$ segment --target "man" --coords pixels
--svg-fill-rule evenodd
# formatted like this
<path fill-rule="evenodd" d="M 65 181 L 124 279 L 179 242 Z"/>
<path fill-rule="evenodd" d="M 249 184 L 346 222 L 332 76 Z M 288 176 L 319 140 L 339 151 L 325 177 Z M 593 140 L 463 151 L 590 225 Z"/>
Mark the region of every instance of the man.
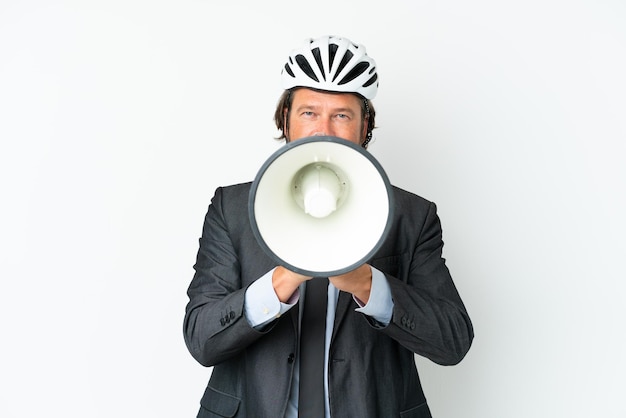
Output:
<path fill-rule="evenodd" d="M 300 388 L 309 381 L 299 342 L 309 326 L 305 324 L 306 296 L 320 279 L 303 276 L 276 265 L 254 240 L 247 211 L 250 183 L 218 188 L 206 216 L 184 322 L 185 341 L 192 355 L 204 366 L 214 366 L 210 380 L 202 399 L 199 417 L 293 418 L 303 416 L 316 392 L 321 393 L 322 411 L 313 413 L 317 417 L 347 418 L 431 417 L 420 383 L 414 359 L 416 353 L 442 365 L 456 364 L 466 355 L 473 338 L 472 325 L 442 257 L 442 233 L 435 205 L 420 197 L 393 187 L 395 206 L 392 229 L 377 254 L 365 264 L 344 275 L 328 278 L 326 326 L 323 359 L 324 380 L 313 390 Z M 366 147 L 374 127 L 374 109 L 371 102 L 377 91 L 378 79 L 375 63 L 365 52 L 365 48 L 344 38 L 322 37 L 308 42 L 290 55 L 282 74 L 285 91 L 277 107 L 275 119 L 287 142 L 317 135 L 336 136 Z"/>

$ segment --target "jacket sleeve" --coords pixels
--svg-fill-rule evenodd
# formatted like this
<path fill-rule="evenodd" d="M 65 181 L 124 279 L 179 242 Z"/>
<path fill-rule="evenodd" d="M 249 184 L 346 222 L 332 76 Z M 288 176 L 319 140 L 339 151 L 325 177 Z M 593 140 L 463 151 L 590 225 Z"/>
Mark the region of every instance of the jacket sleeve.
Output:
<path fill-rule="evenodd" d="M 386 274 L 391 290 L 394 305 L 391 323 L 381 330 L 408 349 L 441 365 L 453 365 L 461 361 L 469 350 L 474 335 L 472 323 L 454 284 L 442 254 L 443 245 L 441 224 L 434 203 L 430 202 L 422 225 L 412 225 L 415 229 L 401 225 L 404 232 L 413 231 L 417 238 L 409 249 L 393 262 L 403 266 L 394 273 L 397 275 Z M 387 274 L 384 264 L 380 269 Z"/>
<path fill-rule="evenodd" d="M 185 313 L 183 329 L 185 342 L 192 356 L 202 365 L 212 366 L 238 353 L 267 332 L 271 327 L 260 332 L 251 327 L 244 315 L 244 298 L 246 289 L 242 287 L 241 268 L 224 214 L 223 205 L 223 189 L 218 187 L 206 214 L 196 262 L 194 266 L 195 274 L 187 292 L 189 299 Z"/>

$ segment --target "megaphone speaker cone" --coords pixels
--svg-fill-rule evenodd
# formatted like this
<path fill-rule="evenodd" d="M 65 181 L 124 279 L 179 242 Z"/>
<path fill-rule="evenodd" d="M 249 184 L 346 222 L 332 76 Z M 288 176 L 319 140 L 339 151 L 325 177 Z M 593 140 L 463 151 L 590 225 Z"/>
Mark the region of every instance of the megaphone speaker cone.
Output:
<path fill-rule="evenodd" d="M 321 137 L 317 136 L 297 140 L 283 146 L 268 159 L 259 171 L 251 187 L 249 203 L 249 215 L 253 232 L 260 245 L 277 263 L 293 271 L 310 276 L 334 276 L 350 271 L 367 261 L 379 248 L 390 228 L 393 206 L 391 186 L 383 169 L 370 153 L 353 143 L 336 137 Z"/>

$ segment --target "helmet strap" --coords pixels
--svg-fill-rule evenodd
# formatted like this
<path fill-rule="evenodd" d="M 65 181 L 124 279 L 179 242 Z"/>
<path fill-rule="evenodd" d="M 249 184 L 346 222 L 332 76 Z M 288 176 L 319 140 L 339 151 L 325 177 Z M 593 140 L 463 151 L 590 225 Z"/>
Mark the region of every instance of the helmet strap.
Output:
<path fill-rule="evenodd" d="M 364 117 L 364 121 L 367 121 L 368 127 L 367 125 L 367 130 L 366 137 L 363 143 L 361 144 L 363 148 L 367 148 L 368 145 L 372 139 L 372 130 L 369 125 L 370 109 L 368 104 L 368 100 L 365 98 L 363 98 L 364 107 L 365 113 Z"/>

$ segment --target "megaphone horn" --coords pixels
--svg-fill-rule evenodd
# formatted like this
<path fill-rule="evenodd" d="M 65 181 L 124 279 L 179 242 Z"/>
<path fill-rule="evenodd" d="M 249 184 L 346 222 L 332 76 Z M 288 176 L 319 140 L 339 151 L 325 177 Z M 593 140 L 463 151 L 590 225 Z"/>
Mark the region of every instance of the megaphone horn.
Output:
<path fill-rule="evenodd" d="M 309 276 L 335 276 L 351 271 L 371 258 L 381 246 L 391 226 L 393 207 L 393 195 L 389 180 L 380 163 L 366 150 L 350 141 L 330 136 L 316 136 L 299 139 L 283 146 L 266 161 L 258 172 L 250 190 L 249 215 L 253 232 L 260 245 L 277 263 L 295 272 Z"/>

